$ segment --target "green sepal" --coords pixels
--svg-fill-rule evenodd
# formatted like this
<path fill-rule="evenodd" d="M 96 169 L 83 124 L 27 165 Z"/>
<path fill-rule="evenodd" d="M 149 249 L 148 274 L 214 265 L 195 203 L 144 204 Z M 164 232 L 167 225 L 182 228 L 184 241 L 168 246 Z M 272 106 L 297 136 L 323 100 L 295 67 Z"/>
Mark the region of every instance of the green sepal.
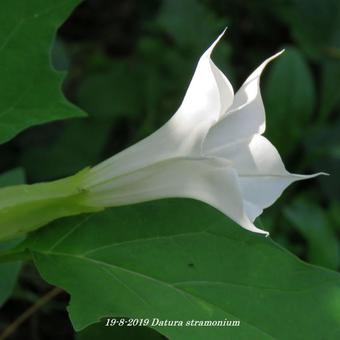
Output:
<path fill-rule="evenodd" d="M 82 189 L 82 184 L 84 177 L 89 170 L 89 167 L 74 175 L 63 179 L 51 182 L 28 185 L 19 185 L 4 188 L 0 190 L 0 240 L 10 239 L 25 234 L 42 226 L 58 218 L 102 210 L 102 208 L 95 207 L 91 207 L 85 203 L 86 190 Z"/>

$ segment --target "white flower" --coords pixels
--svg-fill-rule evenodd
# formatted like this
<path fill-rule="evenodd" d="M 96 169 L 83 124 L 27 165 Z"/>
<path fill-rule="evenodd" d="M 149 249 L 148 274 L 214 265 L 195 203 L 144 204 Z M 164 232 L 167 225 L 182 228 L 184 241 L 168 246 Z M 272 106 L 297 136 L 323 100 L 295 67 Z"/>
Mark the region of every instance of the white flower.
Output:
<path fill-rule="evenodd" d="M 268 235 L 268 233 L 254 226 L 253 221 L 262 213 L 263 209 L 273 204 L 287 186 L 295 181 L 319 175 L 302 175 L 292 174 L 287 171 L 275 147 L 262 135 L 265 130 L 265 113 L 259 87 L 260 76 L 265 66 L 281 52 L 264 61 L 248 78 L 236 94 L 227 78 L 210 59 L 213 49 L 222 36 L 224 31 L 201 57 L 182 103 L 177 111 L 165 125 L 145 139 L 92 168 L 85 177 L 84 186 L 88 193 L 86 204 L 95 207 L 117 206 L 170 197 L 183 197 L 196 199 L 205 202 L 219 210 L 243 227 L 251 231 Z"/>

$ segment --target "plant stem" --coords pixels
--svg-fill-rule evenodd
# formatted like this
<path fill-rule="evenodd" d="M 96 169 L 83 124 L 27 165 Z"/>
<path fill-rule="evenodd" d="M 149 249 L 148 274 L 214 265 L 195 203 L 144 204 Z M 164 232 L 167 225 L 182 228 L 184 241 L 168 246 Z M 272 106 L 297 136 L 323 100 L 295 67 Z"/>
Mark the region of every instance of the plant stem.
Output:
<path fill-rule="evenodd" d="M 37 311 L 55 297 L 60 294 L 63 290 L 57 287 L 55 287 L 49 291 L 44 295 L 41 297 L 32 305 L 21 314 L 21 315 L 5 328 L 5 329 L 0 335 L 0 340 L 2 340 L 6 339 L 11 335 L 28 319 Z"/>

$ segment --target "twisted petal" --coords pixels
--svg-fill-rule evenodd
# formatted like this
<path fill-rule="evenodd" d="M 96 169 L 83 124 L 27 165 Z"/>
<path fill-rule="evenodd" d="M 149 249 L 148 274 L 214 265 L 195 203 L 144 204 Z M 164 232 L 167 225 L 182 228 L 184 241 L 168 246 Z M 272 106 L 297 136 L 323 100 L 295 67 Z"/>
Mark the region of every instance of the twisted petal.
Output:
<path fill-rule="evenodd" d="M 204 142 L 204 152 L 209 153 L 217 148 L 222 147 L 229 143 L 233 143 L 243 139 L 248 138 L 257 133 L 262 134 L 265 130 L 265 112 L 260 90 L 260 77 L 262 72 L 268 63 L 279 55 L 284 51 L 281 51 L 264 61 L 247 79 L 235 95 L 233 103 L 230 108 L 210 130 Z"/>
<path fill-rule="evenodd" d="M 244 207 L 249 218 L 252 221 L 262 213 L 263 209 L 273 204 L 279 197 L 287 186 L 296 181 L 311 178 L 320 175 L 321 173 L 310 175 L 303 175 L 291 174 L 286 170 L 279 154 L 275 147 L 264 137 L 257 134 L 251 138 L 239 141 L 238 143 L 230 144 L 218 150 L 213 155 L 225 158 L 232 162 L 232 167 L 234 167 L 238 174 L 240 186 L 244 203 Z"/>
<path fill-rule="evenodd" d="M 185 158 L 181 157 L 159 162 L 133 172 L 128 173 L 103 183 L 85 188 L 89 191 L 87 202 L 90 206 L 97 206 L 102 207 L 123 205 L 164 198 L 177 197 L 191 198 L 203 201 L 216 208 L 232 219 L 244 228 L 254 232 L 266 234 L 266 232 L 259 229 L 254 226 L 245 213 L 243 201 L 236 171 L 231 167 L 229 162 L 223 159 L 215 158 Z"/>
<path fill-rule="evenodd" d="M 229 82 L 222 72 L 214 65 L 210 58 L 213 49 L 224 33 L 224 31 L 200 58 L 194 74 L 182 103 L 173 117 L 162 127 L 150 136 L 94 167 L 91 171 L 94 175 L 89 181 L 94 184 L 110 178 L 148 165 L 168 158 L 189 155 L 199 155 L 200 151 L 201 142 L 207 133 L 212 124 L 218 120 L 220 116 L 233 103 L 233 89 Z"/>

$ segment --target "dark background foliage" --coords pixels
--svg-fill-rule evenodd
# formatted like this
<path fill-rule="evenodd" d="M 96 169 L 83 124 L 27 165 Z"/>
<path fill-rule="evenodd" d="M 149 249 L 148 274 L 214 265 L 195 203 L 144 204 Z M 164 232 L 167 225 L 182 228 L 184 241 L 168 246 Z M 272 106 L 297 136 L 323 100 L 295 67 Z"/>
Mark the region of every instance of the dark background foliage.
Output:
<path fill-rule="evenodd" d="M 212 0 L 153 0 L 137 1 L 87 0 L 82 3 L 60 29 L 52 49 L 53 63 L 56 68 L 68 72 L 63 91 L 67 98 L 90 114 L 87 118 L 54 123 L 29 129 L 10 142 L 0 146 L 1 159 L 0 172 L 17 167 L 24 167 L 29 182 L 49 180 L 69 175 L 89 165 L 93 165 L 147 135 L 163 124 L 175 111 L 180 103 L 199 57 L 206 48 L 227 25 L 229 30 L 214 52 L 214 59 L 237 89 L 253 69 L 266 58 L 283 48 L 287 51 L 265 71 L 261 84 L 267 117 L 267 136 L 278 149 L 288 170 L 299 173 L 328 172 L 332 175 L 292 185 L 272 208 L 266 210 L 258 224 L 271 232 L 272 238 L 308 262 L 338 270 L 339 262 L 340 202 L 339 168 L 340 160 L 340 8 L 338 0 L 264 0 L 260 1 Z M 68 297 L 61 295 L 37 313 L 15 333 L 13 339 L 73 338 L 73 333 L 64 309 Z M 30 265 L 25 265 L 13 298 L 7 303 L 0 318 L 2 325 L 12 320 L 48 289 Z M 153 335 L 129 334 L 130 338 L 149 338 Z M 54 333 L 44 326 L 47 317 Z M 123 335 L 118 333 L 115 338 L 120 339 Z"/>

